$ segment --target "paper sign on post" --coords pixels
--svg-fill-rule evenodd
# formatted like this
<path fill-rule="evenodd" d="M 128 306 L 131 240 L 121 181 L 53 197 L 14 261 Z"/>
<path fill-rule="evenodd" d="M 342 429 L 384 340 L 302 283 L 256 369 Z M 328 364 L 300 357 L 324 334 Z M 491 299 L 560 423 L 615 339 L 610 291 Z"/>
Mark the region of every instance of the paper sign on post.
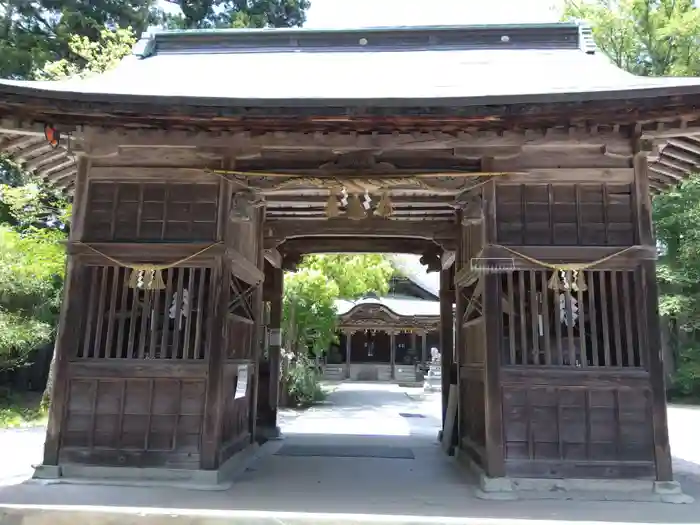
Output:
<path fill-rule="evenodd" d="M 237 399 L 245 397 L 247 393 L 248 379 L 248 365 L 238 365 L 238 371 L 237 384 L 234 398 Z"/>

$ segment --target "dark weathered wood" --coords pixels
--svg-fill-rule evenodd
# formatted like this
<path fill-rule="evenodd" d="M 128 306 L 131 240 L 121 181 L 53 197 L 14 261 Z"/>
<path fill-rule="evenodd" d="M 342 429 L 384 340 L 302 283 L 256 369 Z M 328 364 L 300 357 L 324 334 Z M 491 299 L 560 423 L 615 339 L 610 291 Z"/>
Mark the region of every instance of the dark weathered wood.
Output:
<path fill-rule="evenodd" d="M 249 415 L 249 430 L 251 443 L 255 442 L 257 434 L 257 422 L 258 396 L 260 372 L 260 364 L 263 359 L 263 332 L 264 328 L 263 309 L 263 286 L 259 285 L 254 293 L 252 306 L 255 324 L 251 343 L 252 347 L 250 354 L 253 362 L 252 383 L 249 387 L 250 394 Z M 264 274 L 265 260 L 263 248 L 263 226 L 265 219 L 265 209 L 259 209 L 255 219 L 253 237 L 257 268 L 264 281 Z"/>
<path fill-rule="evenodd" d="M 44 463 L 48 465 L 58 465 L 61 442 L 61 434 L 63 430 L 68 401 L 69 367 L 69 359 L 73 356 L 80 339 L 80 319 L 85 313 L 82 309 L 85 283 L 84 274 L 79 263 L 70 255 L 67 259 L 63 297 L 54 352 L 54 383 L 50 393 L 51 401 L 44 451 Z M 85 199 L 82 194 L 74 204 L 72 214 L 73 221 L 70 237 L 72 241 L 80 240 L 83 230 L 83 226 L 85 219 Z M 85 185 L 90 167 L 89 159 L 81 158 L 79 163 L 78 182 Z"/>
<path fill-rule="evenodd" d="M 655 268 L 653 264 L 647 262 L 642 264 L 640 271 L 645 313 L 645 319 L 647 326 L 647 342 L 646 355 L 650 379 L 651 391 L 653 433 L 656 476 L 657 481 L 672 481 L 673 473 L 668 431 L 665 380 L 663 365 L 662 350 L 658 309 L 658 292 Z"/>
<path fill-rule="evenodd" d="M 211 470 L 219 468 L 219 450 L 221 437 L 221 424 L 223 411 L 222 398 L 223 364 L 225 349 L 217 338 L 211 337 L 206 346 L 207 366 L 206 404 L 202 429 L 200 469 Z M 210 331 L 212 335 L 222 333 L 225 320 L 226 310 L 225 300 L 222 300 L 222 284 L 226 281 L 224 277 L 229 267 L 220 259 L 218 263 L 214 268 L 210 288 L 210 295 L 212 299 L 209 306 L 211 319 Z"/>
<path fill-rule="evenodd" d="M 502 385 L 514 388 L 528 386 L 546 387 L 551 386 L 610 389 L 608 388 L 642 389 L 647 385 L 650 377 L 649 373 L 643 370 L 607 369 L 594 369 L 581 370 L 573 368 L 549 367 L 534 367 L 526 368 L 515 366 L 508 366 L 502 368 L 501 377 Z"/>
<path fill-rule="evenodd" d="M 58 465 L 62 431 L 64 427 L 64 421 L 68 400 L 68 389 L 69 359 L 75 344 L 79 339 L 79 318 L 82 314 L 81 295 L 84 283 L 80 266 L 73 260 L 69 258 L 67 263 L 63 302 L 59 322 L 57 338 L 54 351 L 54 382 L 51 394 L 51 404 L 44 448 L 44 465 Z"/>
<path fill-rule="evenodd" d="M 442 418 L 442 428 L 445 429 L 445 425 L 451 380 L 452 370 L 455 361 L 454 356 L 454 332 L 455 320 L 453 308 L 455 301 L 455 291 L 453 279 L 453 268 L 447 268 L 440 271 L 440 350 L 441 354 Z"/>
<path fill-rule="evenodd" d="M 103 360 L 75 361 L 70 363 L 70 374 L 72 378 L 97 378 L 105 379 L 109 378 L 122 379 L 130 378 L 139 379 L 166 378 L 180 379 L 191 378 L 201 378 L 206 377 L 208 364 L 200 362 L 172 362 L 168 360 L 152 360 L 124 362 L 118 362 Z"/>
<path fill-rule="evenodd" d="M 563 462 L 555 460 L 539 460 L 535 459 L 519 460 L 508 460 L 505 464 L 506 475 L 514 477 L 562 479 L 585 479 L 589 478 L 608 479 L 653 479 L 653 462 L 649 461 L 628 462 L 604 461 L 579 461 Z"/>
<path fill-rule="evenodd" d="M 485 414 L 486 418 L 485 427 L 486 451 L 486 474 L 492 477 L 501 477 L 505 475 L 503 432 L 503 420 L 501 382 L 500 372 L 501 368 L 502 311 L 500 298 L 502 293 L 500 276 L 496 274 L 487 274 L 480 278 L 484 280 L 483 303 L 483 311 L 485 322 L 484 332 L 485 336 Z M 492 181 L 484 187 L 483 195 L 484 207 L 484 232 L 486 241 L 490 242 L 497 237 L 497 210 L 496 185 Z M 535 275 L 533 271 L 531 277 Z"/>
<path fill-rule="evenodd" d="M 574 262 L 593 262 L 618 253 L 626 249 L 626 251 L 594 267 L 596 270 L 628 268 L 642 260 L 657 260 L 657 254 L 654 248 L 650 247 L 637 246 L 627 249 L 629 246 L 608 246 L 604 247 L 594 246 L 523 246 L 509 245 L 508 248 L 527 256 L 552 264 Z M 509 261 L 512 268 L 525 270 L 530 269 L 542 269 L 541 265 L 530 262 L 519 257 L 511 251 L 499 246 L 486 245 L 480 257 Z"/>
<path fill-rule="evenodd" d="M 373 218 L 356 221 L 339 218 L 328 220 L 318 220 L 294 221 L 276 220 L 266 221 L 265 227 L 266 235 L 266 248 L 276 247 L 286 239 L 298 237 L 329 236 L 345 236 L 372 237 L 381 236 L 414 238 L 418 237 L 432 240 L 439 243 L 442 239 L 453 242 L 453 220 L 442 220 L 415 222 Z"/>

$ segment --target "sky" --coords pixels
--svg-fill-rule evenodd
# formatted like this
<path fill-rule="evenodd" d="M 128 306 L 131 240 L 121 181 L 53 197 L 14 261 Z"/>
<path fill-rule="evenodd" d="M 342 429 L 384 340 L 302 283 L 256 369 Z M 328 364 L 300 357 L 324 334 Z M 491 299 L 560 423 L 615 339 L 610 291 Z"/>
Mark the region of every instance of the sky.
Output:
<path fill-rule="evenodd" d="M 387 26 L 447 25 L 474 24 L 555 22 L 559 20 L 560 8 L 563 0 L 375 0 L 311 0 L 311 6 L 307 13 L 306 28 L 349 28 Z M 173 6 L 163 0 L 159 3 L 168 10 L 172 10 Z"/>

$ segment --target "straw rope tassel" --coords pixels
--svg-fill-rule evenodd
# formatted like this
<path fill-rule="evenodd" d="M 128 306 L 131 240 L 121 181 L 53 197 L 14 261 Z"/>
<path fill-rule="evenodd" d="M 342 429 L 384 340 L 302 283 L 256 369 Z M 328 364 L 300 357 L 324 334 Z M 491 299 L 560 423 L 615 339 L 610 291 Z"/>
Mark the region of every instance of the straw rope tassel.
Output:
<path fill-rule="evenodd" d="M 360 220 L 366 218 L 366 213 L 364 208 L 358 196 L 354 194 L 348 197 L 347 213 L 348 217 L 352 220 Z"/>
<path fill-rule="evenodd" d="M 331 188 L 330 193 L 326 205 L 326 216 L 329 218 L 334 218 L 340 216 L 340 208 L 338 200 L 338 193 L 339 193 L 337 188 Z"/>
<path fill-rule="evenodd" d="M 393 211 L 393 207 L 387 190 L 383 190 L 381 195 L 381 199 L 377 206 L 375 210 L 375 215 L 386 218 L 392 215 Z"/>
<path fill-rule="evenodd" d="M 162 269 L 158 267 L 145 265 L 131 268 L 131 271 L 128 284 L 129 288 L 135 289 L 142 288 L 146 290 L 160 290 L 165 289 L 166 286 L 162 274 Z"/>

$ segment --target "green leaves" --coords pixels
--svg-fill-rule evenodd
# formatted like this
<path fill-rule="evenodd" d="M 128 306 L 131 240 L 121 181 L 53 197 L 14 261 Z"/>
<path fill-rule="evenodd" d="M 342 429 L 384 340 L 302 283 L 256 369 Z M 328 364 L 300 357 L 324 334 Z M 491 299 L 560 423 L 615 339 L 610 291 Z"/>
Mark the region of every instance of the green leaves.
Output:
<path fill-rule="evenodd" d="M 48 230 L 32 230 L 21 234 L 8 227 L 0 225 L 0 370 L 17 366 L 23 364 L 30 352 L 39 346 L 50 342 L 59 310 L 65 263 L 65 254 L 61 242 L 64 237 L 60 232 Z"/>
<path fill-rule="evenodd" d="M 85 76 L 102 73 L 117 66 L 120 60 L 129 54 L 136 41 L 136 38 L 131 28 L 113 30 L 101 29 L 98 40 L 90 40 L 87 36 L 71 35 L 67 43 L 69 49 L 72 55 L 72 59 L 65 58 L 45 64 L 42 69 L 35 71 L 34 76 L 40 80 L 55 80 L 72 77 Z M 76 57 L 80 58 L 78 62 L 74 61 Z"/>
<path fill-rule="evenodd" d="M 322 255 L 311 255 L 304 258 L 304 267 L 316 269 L 334 281 L 338 287 L 339 298 L 346 299 L 356 299 L 368 293 L 373 292 L 380 296 L 388 293 L 389 281 L 394 273 L 394 269 L 390 262 L 381 254 L 360 254 L 356 255 L 338 254 L 326 254 Z"/>
<path fill-rule="evenodd" d="M 181 13 L 164 15 L 164 22 L 167 27 L 173 29 L 249 28 L 280 27 L 290 27 L 301 26 L 305 20 L 305 13 L 311 3 L 307 0 L 167 0 L 172 4 L 180 6 Z"/>
<path fill-rule="evenodd" d="M 592 25 L 594 38 L 599 48 L 619 67 L 637 75 L 652 76 L 676 76 L 697 75 L 700 71 L 700 11 L 691 0 L 566 0 L 564 18 L 568 20 L 583 20 Z"/>
<path fill-rule="evenodd" d="M 315 355 L 320 356 L 329 348 L 330 344 L 336 342 L 337 314 L 334 302 L 338 299 L 355 299 L 372 291 L 380 295 L 387 293 L 394 270 L 390 262 L 382 254 L 329 254 L 307 256 L 296 272 L 285 274 L 284 289 L 284 330 L 293 346 L 292 351 L 302 348 L 309 348 Z"/>

